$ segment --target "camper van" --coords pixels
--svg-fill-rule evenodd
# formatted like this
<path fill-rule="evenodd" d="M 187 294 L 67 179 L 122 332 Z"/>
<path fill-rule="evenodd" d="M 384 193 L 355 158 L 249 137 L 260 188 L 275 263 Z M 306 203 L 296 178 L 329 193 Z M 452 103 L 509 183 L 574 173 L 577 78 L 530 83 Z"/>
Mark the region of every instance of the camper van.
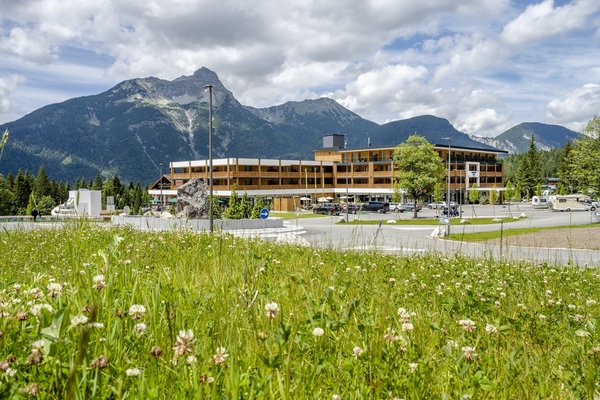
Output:
<path fill-rule="evenodd" d="M 548 198 L 545 196 L 533 196 L 532 199 L 532 204 L 533 208 L 537 208 L 540 209 L 544 208 L 548 208 Z"/>
<path fill-rule="evenodd" d="M 554 211 L 585 211 L 585 207 L 584 200 L 590 200 L 588 196 L 580 194 L 573 194 L 571 195 L 555 195 L 549 197 L 549 208 Z"/>

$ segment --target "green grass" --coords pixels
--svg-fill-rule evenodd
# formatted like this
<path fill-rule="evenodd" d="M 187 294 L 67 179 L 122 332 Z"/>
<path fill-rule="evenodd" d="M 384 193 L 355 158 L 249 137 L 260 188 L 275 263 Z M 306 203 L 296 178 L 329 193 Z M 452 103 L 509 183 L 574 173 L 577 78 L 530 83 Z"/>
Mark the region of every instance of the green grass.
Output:
<path fill-rule="evenodd" d="M 300 218 L 298 219 L 313 218 L 319 218 L 327 216 L 328 215 L 309 213 L 299 213 L 298 215 L 294 212 L 272 212 L 271 211 L 270 216 L 275 217 L 286 219 L 293 219 Z"/>
<path fill-rule="evenodd" d="M 502 230 L 484 232 L 464 233 L 456 233 L 449 236 L 450 239 L 470 242 L 479 242 L 499 239 L 501 236 L 506 237 L 541 232 L 559 229 L 574 229 L 581 228 L 598 227 L 598 224 L 586 224 L 582 225 L 568 225 L 547 227 L 529 228 L 511 228 Z"/>
<path fill-rule="evenodd" d="M 185 232 L 144 233 L 127 229 L 110 229 L 81 224 L 62 229 L 0 233 L 0 398 L 24 398 L 36 391 L 38 398 L 109 399 L 185 399 L 196 398 L 249 399 L 329 399 L 338 394 L 343 399 L 439 398 L 506 399 L 590 399 L 599 396 L 600 336 L 600 271 L 596 268 L 559 267 L 489 259 L 471 259 L 430 255 L 402 257 L 373 253 L 341 252 Z M 146 312 L 136 311 L 132 305 L 142 305 Z M 194 339 L 184 337 L 191 329 Z"/>
<path fill-rule="evenodd" d="M 451 225 L 464 225 L 466 224 L 473 225 L 496 224 L 513 222 L 517 220 L 511 218 L 506 217 L 502 218 L 498 218 L 495 222 L 495 218 L 473 218 L 463 219 L 469 222 L 461 223 L 461 219 L 457 218 L 452 218 L 450 221 Z M 395 225 L 430 225 L 435 226 L 440 225 L 439 218 L 429 218 L 401 220 L 395 220 L 392 218 L 390 219 L 395 221 Z M 351 220 L 348 224 L 359 225 L 377 225 L 382 221 L 378 219 L 376 220 Z M 387 224 L 387 220 L 383 220 L 383 224 Z M 343 224 L 346 222 L 337 222 Z"/>

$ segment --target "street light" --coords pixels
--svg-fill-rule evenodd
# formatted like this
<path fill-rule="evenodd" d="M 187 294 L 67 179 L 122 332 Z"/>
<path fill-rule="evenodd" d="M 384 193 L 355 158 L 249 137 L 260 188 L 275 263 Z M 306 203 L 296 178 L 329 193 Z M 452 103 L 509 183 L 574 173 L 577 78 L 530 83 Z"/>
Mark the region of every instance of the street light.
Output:
<path fill-rule="evenodd" d="M 209 218 L 210 232 L 213 233 L 213 171 L 212 148 L 212 130 L 213 126 L 212 115 L 212 98 L 214 85 L 207 85 L 203 87 L 209 90 L 209 135 L 208 139 L 209 153 Z"/>
<path fill-rule="evenodd" d="M 163 162 L 159 163 L 160 171 L 159 185 L 160 191 L 160 198 L 161 212 L 163 209 L 163 187 L 162 183 L 163 173 Z"/>
<path fill-rule="evenodd" d="M 451 137 L 444 137 L 443 140 L 448 140 L 448 165 L 447 188 L 447 213 L 448 221 L 447 232 L 449 236 L 450 234 L 450 218 L 451 214 L 450 209 L 450 185 L 451 163 Z"/>

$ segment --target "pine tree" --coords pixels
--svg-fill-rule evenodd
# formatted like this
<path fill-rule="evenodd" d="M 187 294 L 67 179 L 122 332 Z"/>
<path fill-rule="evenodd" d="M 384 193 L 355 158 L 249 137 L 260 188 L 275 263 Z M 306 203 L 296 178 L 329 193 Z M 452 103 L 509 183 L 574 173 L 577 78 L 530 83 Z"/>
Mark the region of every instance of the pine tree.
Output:
<path fill-rule="evenodd" d="M 44 196 L 50 195 L 51 190 L 50 187 L 50 182 L 43 165 L 39 169 L 37 175 L 34 180 L 33 186 L 33 190 L 37 198 L 40 198 Z"/>
<path fill-rule="evenodd" d="M 24 173 L 19 169 L 15 178 L 14 188 L 13 192 L 15 196 L 16 205 L 18 213 L 22 215 L 25 214 L 29 199 L 31 191 L 31 184 L 27 176 L 29 172 Z"/>
<path fill-rule="evenodd" d="M 252 213 L 252 206 L 249 198 L 247 192 L 244 192 L 244 193 L 241 200 L 241 218 L 246 219 L 250 218 Z"/>
<path fill-rule="evenodd" d="M 573 177 L 571 173 L 571 158 L 572 145 L 571 141 L 567 141 L 560 157 L 558 165 L 558 176 L 561 188 L 564 193 L 571 192 L 574 187 Z"/>
<path fill-rule="evenodd" d="M 517 175 L 521 188 L 521 195 L 525 194 L 529 198 L 535 191 L 537 184 L 543 182 L 543 172 L 540 157 L 535 142 L 535 138 L 533 134 L 530 139 L 529 147 L 527 152 L 524 156 L 520 166 L 519 167 Z"/>

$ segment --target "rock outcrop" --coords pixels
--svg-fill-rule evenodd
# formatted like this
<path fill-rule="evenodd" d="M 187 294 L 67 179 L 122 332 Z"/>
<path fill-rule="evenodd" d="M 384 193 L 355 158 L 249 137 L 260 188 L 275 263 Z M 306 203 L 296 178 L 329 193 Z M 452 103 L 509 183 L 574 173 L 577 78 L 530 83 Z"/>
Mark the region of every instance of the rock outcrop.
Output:
<path fill-rule="evenodd" d="M 176 208 L 177 214 L 177 218 L 198 219 L 207 219 L 209 210 L 209 198 L 207 190 L 207 186 L 204 180 L 199 178 L 193 178 L 179 188 L 177 192 L 177 203 Z"/>

